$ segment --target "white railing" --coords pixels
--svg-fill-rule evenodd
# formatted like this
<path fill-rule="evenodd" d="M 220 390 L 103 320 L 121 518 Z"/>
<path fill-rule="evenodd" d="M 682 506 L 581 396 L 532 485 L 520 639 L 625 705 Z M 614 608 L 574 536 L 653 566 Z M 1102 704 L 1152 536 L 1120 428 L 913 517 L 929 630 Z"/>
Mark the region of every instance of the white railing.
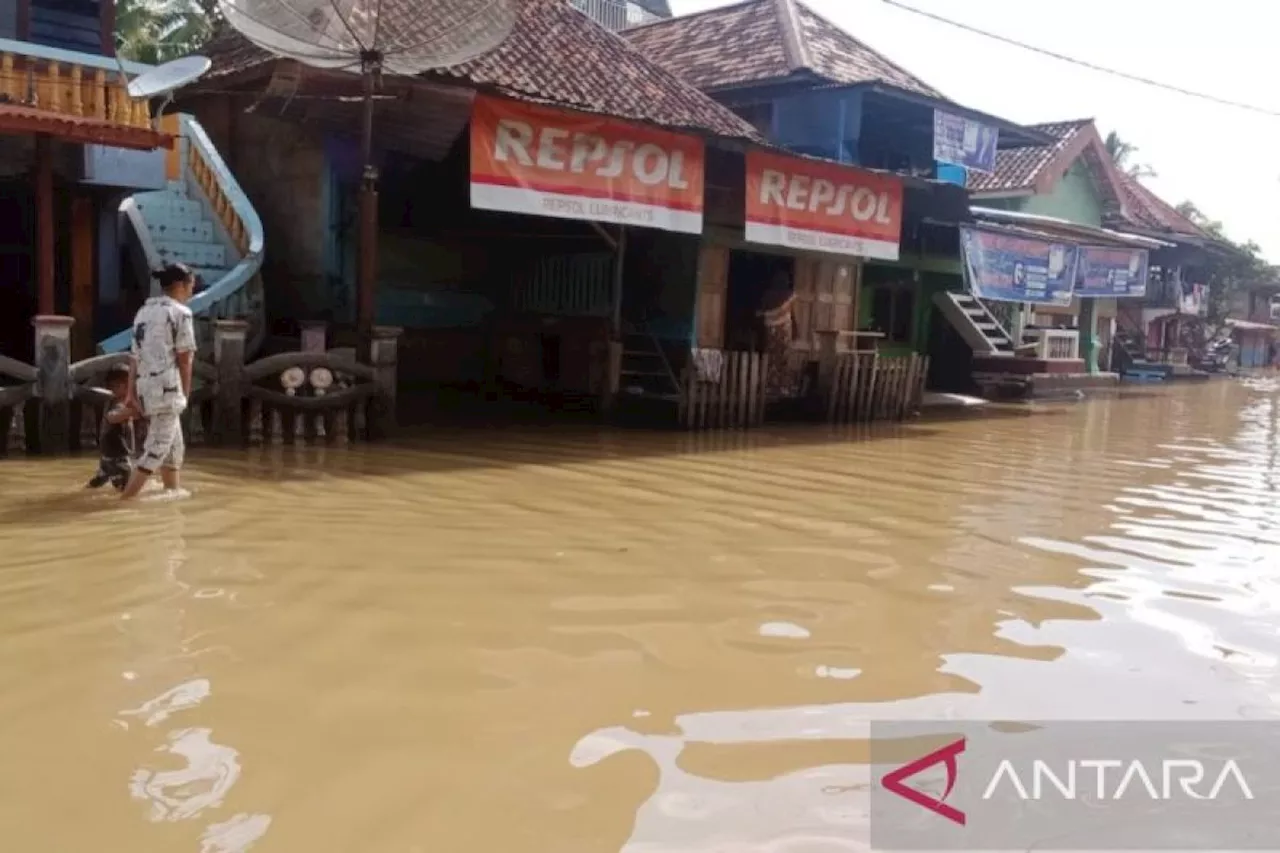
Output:
<path fill-rule="evenodd" d="M 571 5 L 586 14 L 606 29 L 616 32 L 627 28 L 660 20 L 661 18 L 629 0 L 567 0 Z"/>
<path fill-rule="evenodd" d="M 1036 344 L 1035 357 L 1044 360 L 1077 360 L 1079 356 L 1079 331 L 1070 329 L 1036 328 L 1028 328 L 1023 331 L 1023 344 Z"/>
<path fill-rule="evenodd" d="M 184 183 L 190 196 L 201 202 L 206 214 L 221 232 L 225 243 L 239 260 L 227 273 L 192 300 L 190 307 L 197 316 L 209 319 L 243 318 L 250 320 L 249 352 L 254 350 L 264 334 L 262 284 L 260 274 L 264 250 L 264 232 L 260 217 L 201 126 L 193 116 L 182 114 L 179 119 L 181 143 L 185 143 L 182 164 Z M 151 241 L 143 216 L 131 199 L 120 207 L 134 227 L 150 269 L 159 269 L 163 262 Z M 132 329 L 128 328 L 100 343 L 99 348 L 104 353 L 121 352 L 131 345 Z"/>

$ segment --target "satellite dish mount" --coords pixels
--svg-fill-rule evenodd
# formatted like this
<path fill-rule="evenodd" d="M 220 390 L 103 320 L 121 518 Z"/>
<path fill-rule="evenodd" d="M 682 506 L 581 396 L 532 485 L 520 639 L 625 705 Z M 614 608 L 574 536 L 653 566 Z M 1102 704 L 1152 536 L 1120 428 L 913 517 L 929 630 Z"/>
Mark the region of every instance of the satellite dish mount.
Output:
<path fill-rule="evenodd" d="M 211 60 L 203 56 L 193 55 L 168 62 L 144 72 L 129 82 L 127 88 L 129 96 L 136 99 L 148 99 L 162 95 L 166 96 L 156 114 L 157 120 L 172 101 L 176 90 L 193 82 L 205 74 L 211 66 Z"/>

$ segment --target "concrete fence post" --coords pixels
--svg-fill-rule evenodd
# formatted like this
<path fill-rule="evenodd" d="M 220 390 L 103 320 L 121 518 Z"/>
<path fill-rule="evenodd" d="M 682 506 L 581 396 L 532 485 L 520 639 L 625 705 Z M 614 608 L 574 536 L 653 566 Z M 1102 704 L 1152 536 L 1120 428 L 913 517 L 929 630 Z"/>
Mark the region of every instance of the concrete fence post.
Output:
<path fill-rule="evenodd" d="M 306 321 L 301 324 L 301 351 L 307 353 L 324 353 L 327 349 L 327 323 L 320 321 Z"/>
<path fill-rule="evenodd" d="M 400 327 L 376 326 L 373 330 L 370 345 L 370 366 L 375 369 L 378 393 L 369 399 L 367 424 L 370 440 L 385 439 L 394 433 L 397 425 L 396 399 L 398 360 L 398 340 L 402 332 Z"/>
<path fill-rule="evenodd" d="M 72 317 L 55 315 L 38 315 L 32 320 L 35 331 L 35 357 L 37 373 L 35 395 L 39 402 L 38 448 L 42 454 L 68 452 L 72 445 L 70 364 Z"/>
<path fill-rule="evenodd" d="M 217 391 L 214 401 L 212 443 L 225 446 L 241 444 L 245 442 L 243 410 L 244 390 L 244 379 L 243 375 L 248 322 L 241 320 L 216 320 L 214 324 L 214 361 L 217 374 Z"/>

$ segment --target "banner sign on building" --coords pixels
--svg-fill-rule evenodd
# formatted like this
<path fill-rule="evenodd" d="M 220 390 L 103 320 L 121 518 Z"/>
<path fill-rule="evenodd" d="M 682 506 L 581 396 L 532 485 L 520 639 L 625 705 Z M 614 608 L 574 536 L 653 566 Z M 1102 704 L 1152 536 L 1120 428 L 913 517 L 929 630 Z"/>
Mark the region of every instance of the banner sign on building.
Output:
<path fill-rule="evenodd" d="M 899 179 L 850 167 L 751 149 L 746 156 L 746 183 L 745 240 L 752 242 L 884 260 L 898 260 L 903 208 L 903 184 Z"/>
<path fill-rule="evenodd" d="M 963 167 L 970 170 L 988 173 L 994 172 L 998 139 L 998 129 L 978 122 L 935 109 L 934 120 L 933 156 L 936 161 Z"/>
<path fill-rule="evenodd" d="M 1075 294 L 1082 298 L 1120 298 L 1145 296 L 1149 272 L 1148 252 L 1144 250 L 1090 246 L 1082 247 Z"/>
<path fill-rule="evenodd" d="M 962 226 L 960 230 L 962 256 L 966 281 L 974 296 L 989 300 L 1054 305 L 1070 305 L 1076 279 L 1079 247 L 1005 232 Z"/>
<path fill-rule="evenodd" d="M 471 134 L 470 196 L 474 208 L 653 228 L 692 234 L 702 233 L 705 159 L 703 140 L 618 120 L 478 95 L 474 100 Z"/>

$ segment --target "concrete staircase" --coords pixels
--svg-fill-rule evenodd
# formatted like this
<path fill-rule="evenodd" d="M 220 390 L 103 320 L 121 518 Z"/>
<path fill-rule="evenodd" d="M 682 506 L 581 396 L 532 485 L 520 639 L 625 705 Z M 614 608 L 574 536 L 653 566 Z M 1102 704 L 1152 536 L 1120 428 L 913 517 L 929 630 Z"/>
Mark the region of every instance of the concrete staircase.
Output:
<path fill-rule="evenodd" d="M 124 202 L 120 208 L 152 271 L 174 261 L 188 264 L 208 287 L 192 300 L 199 349 L 204 358 L 212 357 L 212 319 L 242 319 L 249 322 L 248 352 L 256 351 L 265 333 L 265 310 L 260 273 L 264 248 L 263 229 L 258 215 L 198 122 L 190 115 L 166 115 L 166 130 L 178 136 L 177 150 L 170 154 L 168 186 L 164 190 L 138 193 Z M 124 352 L 132 343 L 132 329 L 125 329 L 98 344 L 101 353 Z M 152 281 L 152 293 L 158 293 L 158 286 Z"/>
<path fill-rule="evenodd" d="M 968 293 L 949 291 L 935 294 L 934 302 L 976 355 L 1012 357 L 1015 353 L 1015 346 L 1010 334 L 979 299 Z"/>

